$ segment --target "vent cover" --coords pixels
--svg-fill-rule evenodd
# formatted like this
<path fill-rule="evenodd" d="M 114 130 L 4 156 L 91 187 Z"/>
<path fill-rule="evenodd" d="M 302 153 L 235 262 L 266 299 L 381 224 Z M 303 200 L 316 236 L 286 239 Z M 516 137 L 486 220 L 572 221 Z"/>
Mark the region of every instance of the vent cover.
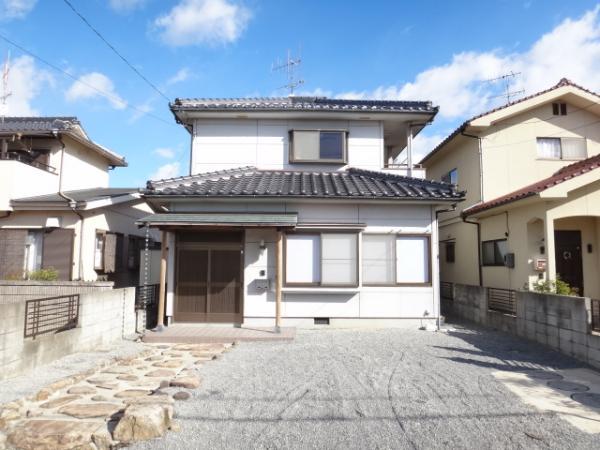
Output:
<path fill-rule="evenodd" d="M 314 324 L 317 325 L 329 325 L 330 323 L 330 319 L 328 318 L 314 318 Z"/>

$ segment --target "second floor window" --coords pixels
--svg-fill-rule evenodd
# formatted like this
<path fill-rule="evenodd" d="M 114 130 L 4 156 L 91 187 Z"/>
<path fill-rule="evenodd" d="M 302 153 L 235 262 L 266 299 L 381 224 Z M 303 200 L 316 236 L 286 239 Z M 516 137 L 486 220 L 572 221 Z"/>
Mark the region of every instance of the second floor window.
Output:
<path fill-rule="evenodd" d="M 303 163 L 331 163 L 344 164 L 347 160 L 347 131 L 331 130 L 332 131 L 323 130 L 294 130 L 290 132 L 291 139 L 290 162 Z"/>
<path fill-rule="evenodd" d="M 441 181 L 447 183 L 455 185 L 458 183 L 458 173 L 456 167 L 445 174 L 441 177 Z"/>
<path fill-rule="evenodd" d="M 537 157 L 543 159 L 574 160 L 585 159 L 587 156 L 586 140 L 583 138 L 537 138 Z"/>

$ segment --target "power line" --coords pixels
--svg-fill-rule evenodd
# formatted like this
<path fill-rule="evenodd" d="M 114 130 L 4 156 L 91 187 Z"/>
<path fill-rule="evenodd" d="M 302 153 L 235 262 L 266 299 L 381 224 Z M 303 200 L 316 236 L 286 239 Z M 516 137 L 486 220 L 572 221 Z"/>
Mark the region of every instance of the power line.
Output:
<path fill-rule="evenodd" d="M 63 0 L 72 11 L 95 33 L 117 56 L 148 85 L 161 96 L 169 102 L 170 100 L 158 87 L 149 80 L 126 58 L 87 20 L 72 4 L 69 0 Z"/>
<path fill-rule="evenodd" d="M 74 80 L 75 81 L 84 85 L 95 91 L 100 95 L 115 102 L 124 103 L 127 108 L 134 110 L 142 114 L 151 117 L 168 125 L 175 125 L 175 124 L 149 112 L 135 106 L 127 102 L 123 102 L 123 99 L 112 94 L 106 92 L 80 79 L 68 72 L 30 51 L 10 39 L 2 34 L 0 34 L 0 38 L 7 43 L 51 68 Z"/>

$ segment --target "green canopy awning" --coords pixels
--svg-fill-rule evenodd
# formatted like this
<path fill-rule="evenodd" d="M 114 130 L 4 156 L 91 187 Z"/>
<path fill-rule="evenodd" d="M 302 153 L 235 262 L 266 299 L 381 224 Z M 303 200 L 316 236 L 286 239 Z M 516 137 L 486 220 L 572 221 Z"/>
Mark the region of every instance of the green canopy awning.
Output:
<path fill-rule="evenodd" d="M 151 215 L 138 219 L 135 224 L 143 226 L 147 225 L 156 227 L 161 226 L 218 226 L 259 227 L 295 227 L 298 221 L 297 213 L 161 213 Z"/>

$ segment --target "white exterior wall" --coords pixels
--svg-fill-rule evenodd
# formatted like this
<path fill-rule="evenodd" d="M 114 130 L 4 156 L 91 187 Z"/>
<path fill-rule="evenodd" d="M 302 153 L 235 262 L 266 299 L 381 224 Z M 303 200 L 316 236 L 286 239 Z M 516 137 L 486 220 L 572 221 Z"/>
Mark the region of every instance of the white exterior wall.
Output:
<path fill-rule="evenodd" d="M 9 160 L 0 160 L 0 211 L 11 210 L 9 203 L 11 199 L 46 194 L 58 191 L 58 175 L 34 167 L 17 161 Z"/>
<path fill-rule="evenodd" d="M 108 163 L 106 159 L 86 148 L 81 144 L 65 139 L 65 144 L 64 159 L 62 163 L 62 189 L 63 191 L 101 187 L 108 187 L 109 183 Z M 57 169 L 60 170 L 60 161 L 57 161 Z"/>
<path fill-rule="evenodd" d="M 363 287 L 361 279 L 362 268 L 359 254 L 359 286 L 355 288 L 283 288 L 282 315 L 284 325 L 301 326 L 312 325 L 315 317 L 331 317 L 331 323 L 372 324 L 372 320 L 382 324 L 381 319 L 389 319 L 388 324 L 395 320 L 399 324 L 415 326 L 434 321 L 438 313 L 438 298 L 436 286 L 438 281 L 437 234 L 434 230 L 435 213 L 430 205 L 325 204 L 305 203 L 218 203 L 205 202 L 180 205 L 181 210 L 194 211 L 257 211 L 297 212 L 299 223 L 323 223 L 366 224 L 366 228 L 360 233 L 425 233 L 431 235 L 431 286 Z M 272 326 L 275 312 L 275 251 L 276 231 L 272 229 L 247 229 L 245 233 L 244 254 L 244 325 Z M 172 314 L 174 298 L 174 241 L 169 245 L 168 274 L 167 315 Z M 260 270 L 265 270 L 270 283 L 270 291 L 258 291 L 253 282 L 260 277 Z M 265 241 L 266 249 L 261 251 L 259 247 L 261 240 Z"/>
<path fill-rule="evenodd" d="M 380 171 L 383 167 L 384 146 L 383 125 L 380 121 L 290 120 L 211 119 L 195 121 L 192 145 L 191 174 L 249 166 L 256 166 L 262 169 L 287 169 L 325 171 L 344 169 L 345 165 L 289 164 L 289 129 L 341 129 L 348 130 L 348 166 Z"/>

